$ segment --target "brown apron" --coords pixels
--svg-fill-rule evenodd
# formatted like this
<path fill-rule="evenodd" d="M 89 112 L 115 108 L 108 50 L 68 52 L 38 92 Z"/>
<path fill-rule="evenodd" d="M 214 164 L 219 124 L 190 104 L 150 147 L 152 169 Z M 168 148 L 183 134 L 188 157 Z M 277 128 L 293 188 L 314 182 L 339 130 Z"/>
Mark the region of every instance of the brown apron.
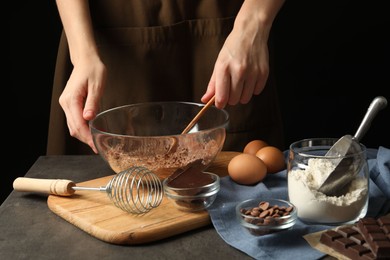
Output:
<path fill-rule="evenodd" d="M 156 0 L 152 1 L 138 0 L 92 0 L 90 4 L 91 14 L 95 30 L 96 39 L 102 59 L 107 67 L 108 73 L 107 83 L 100 106 L 100 111 L 122 105 L 150 101 L 184 101 L 199 102 L 207 87 L 217 55 L 232 28 L 235 17 L 243 1 L 239 0 L 220 1 L 216 0 Z M 226 141 L 223 149 L 241 151 L 247 142 L 254 139 L 266 140 L 270 144 L 283 148 L 283 139 L 281 115 L 278 104 L 278 99 L 271 68 L 271 73 L 266 87 L 260 96 L 255 96 L 249 104 L 226 107 L 230 117 Z M 47 155 L 74 154 L 89 154 L 93 151 L 86 145 L 69 135 L 64 113 L 59 105 L 58 101 L 72 70 L 66 38 L 62 33 L 58 54 L 54 79 L 47 150 Z"/>

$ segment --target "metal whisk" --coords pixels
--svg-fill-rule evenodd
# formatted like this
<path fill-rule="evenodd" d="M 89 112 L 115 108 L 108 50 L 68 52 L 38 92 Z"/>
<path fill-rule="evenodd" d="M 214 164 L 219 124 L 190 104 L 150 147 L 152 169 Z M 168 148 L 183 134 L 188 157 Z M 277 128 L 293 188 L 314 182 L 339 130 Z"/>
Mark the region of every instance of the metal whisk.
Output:
<path fill-rule="evenodd" d="M 71 196 L 76 190 L 105 191 L 108 195 L 108 196 L 115 206 L 127 212 L 135 214 L 140 214 L 148 212 L 152 209 L 160 205 L 164 194 L 161 180 L 155 174 L 144 167 L 132 167 L 115 175 L 106 186 L 100 187 L 83 187 L 77 186 L 73 181 L 58 179 L 39 179 L 23 177 L 20 177 L 15 180 L 13 184 L 14 190 L 21 191 L 38 192 L 62 196 Z"/>

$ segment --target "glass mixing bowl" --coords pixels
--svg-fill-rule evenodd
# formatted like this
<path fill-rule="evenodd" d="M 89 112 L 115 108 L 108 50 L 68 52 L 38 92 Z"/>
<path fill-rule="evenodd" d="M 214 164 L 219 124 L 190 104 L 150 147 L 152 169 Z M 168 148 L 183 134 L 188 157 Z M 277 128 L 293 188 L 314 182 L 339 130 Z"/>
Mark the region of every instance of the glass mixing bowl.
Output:
<path fill-rule="evenodd" d="M 199 163 L 199 169 L 203 170 L 208 167 L 222 149 L 226 136 L 226 130 L 229 120 L 228 113 L 224 110 L 211 106 L 188 133 L 180 134 L 204 106 L 203 104 L 184 102 L 150 102 L 122 106 L 110 109 L 100 113 L 89 123 L 94 143 L 100 155 L 117 174 L 133 166 L 143 166 L 154 172 L 163 180 L 177 169 L 182 168 L 193 162 Z"/>

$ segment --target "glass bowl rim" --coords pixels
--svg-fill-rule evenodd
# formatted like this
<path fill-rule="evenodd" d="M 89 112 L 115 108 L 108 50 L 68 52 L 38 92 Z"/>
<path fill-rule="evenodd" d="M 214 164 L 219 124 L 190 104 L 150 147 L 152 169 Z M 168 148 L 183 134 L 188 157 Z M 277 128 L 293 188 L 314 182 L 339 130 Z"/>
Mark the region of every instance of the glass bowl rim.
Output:
<path fill-rule="evenodd" d="M 213 131 L 217 129 L 226 128 L 230 120 L 229 113 L 224 109 L 220 109 L 213 107 L 218 110 L 223 114 L 225 118 L 223 123 L 217 126 L 210 128 L 201 130 L 194 132 L 189 132 L 185 134 L 180 134 L 182 133 L 172 135 L 150 136 L 136 136 L 132 135 L 116 134 L 100 130 L 94 127 L 94 122 L 100 118 L 101 116 L 111 112 L 130 107 L 140 107 L 146 105 L 173 104 L 186 105 L 198 107 L 203 107 L 207 104 L 193 102 L 179 101 L 155 101 L 151 102 L 145 102 L 129 104 L 119 106 L 108 109 L 103 111 L 99 113 L 91 120 L 89 122 L 90 131 L 96 131 L 97 133 L 120 137 L 143 138 L 160 138 L 164 137 L 169 138 L 177 136 L 193 135 L 194 134 L 205 133 Z"/>
<path fill-rule="evenodd" d="M 187 199 L 192 200 L 197 199 L 208 198 L 212 198 L 217 195 L 218 191 L 219 193 L 220 188 L 218 186 L 218 188 L 202 193 L 195 195 L 178 195 L 172 194 L 168 192 L 165 192 L 165 195 L 170 198 L 176 200 L 183 200 Z"/>
<path fill-rule="evenodd" d="M 211 172 L 203 171 L 201 172 L 207 174 L 208 174 L 213 177 L 214 181 L 213 182 L 199 187 L 179 188 L 175 188 L 168 185 L 168 182 L 169 178 L 165 178 L 163 181 L 163 188 L 166 193 L 168 193 L 171 191 L 183 192 L 190 191 L 194 189 L 207 189 L 206 192 L 208 192 L 216 190 L 220 188 L 220 179 L 219 175 L 216 174 Z M 185 197 L 180 195 L 175 195 L 173 196 L 183 197 Z M 190 196 L 188 197 L 192 197 L 194 196 Z"/>
<path fill-rule="evenodd" d="M 340 157 L 341 156 L 331 156 L 319 155 L 309 154 L 304 151 L 297 151 L 297 149 L 306 148 L 310 148 L 321 147 L 321 145 L 310 146 L 302 147 L 296 147 L 299 143 L 310 142 L 315 141 L 315 142 L 323 140 L 332 141 L 333 141 L 333 144 L 341 138 L 329 137 L 325 137 L 323 138 L 319 137 L 317 138 L 307 138 L 298 140 L 294 142 L 289 145 L 289 151 L 294 153 L 302 157 L 319 158 L 330 159 L 334 159 L 345 158 L 354 157 L 358 155 L 361 155 L 366 153 L 367 149 L 365 145 L 359 142 L 360 148 L 361 146 L 361 151 L 360 151 L 356 153 L 348 154 L 344 156 Z M 324 147 L 328 146 L 324 144 L 323 147 Z M 329 149 L 331 146 L 330 144 Z"/>

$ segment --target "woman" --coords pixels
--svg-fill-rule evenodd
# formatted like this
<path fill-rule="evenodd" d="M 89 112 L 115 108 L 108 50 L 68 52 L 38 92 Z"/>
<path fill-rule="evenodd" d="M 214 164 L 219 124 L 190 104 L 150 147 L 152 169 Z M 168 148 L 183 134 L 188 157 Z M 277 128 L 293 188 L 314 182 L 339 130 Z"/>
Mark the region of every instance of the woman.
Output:
<path fill-rule="evenodd" d="M 227 1 L 209 0 L 155 0 L 151 1 L 139 0 L 56 0 L 64 31 L 60 43 L 53 89 L 47 154 L 82 154 L 96 151 L 88 126 L 88 121 L 101 111 L 121 105 L 150 101 L 180 101 L 207 102 L 214 94 L 216 98 L 215 105 L 219 108 L 224 108 L 230 113 L 230 123 L 227 134 L 224 150 L 242 150 L 246 143 L 254 139 L 262 139 L 273 145 L 283 147 L 282 126 L 276 91 L 270 71 L 268 46 L 269 36 L 272 24 L 285 0 L 231 0 Z"/>

